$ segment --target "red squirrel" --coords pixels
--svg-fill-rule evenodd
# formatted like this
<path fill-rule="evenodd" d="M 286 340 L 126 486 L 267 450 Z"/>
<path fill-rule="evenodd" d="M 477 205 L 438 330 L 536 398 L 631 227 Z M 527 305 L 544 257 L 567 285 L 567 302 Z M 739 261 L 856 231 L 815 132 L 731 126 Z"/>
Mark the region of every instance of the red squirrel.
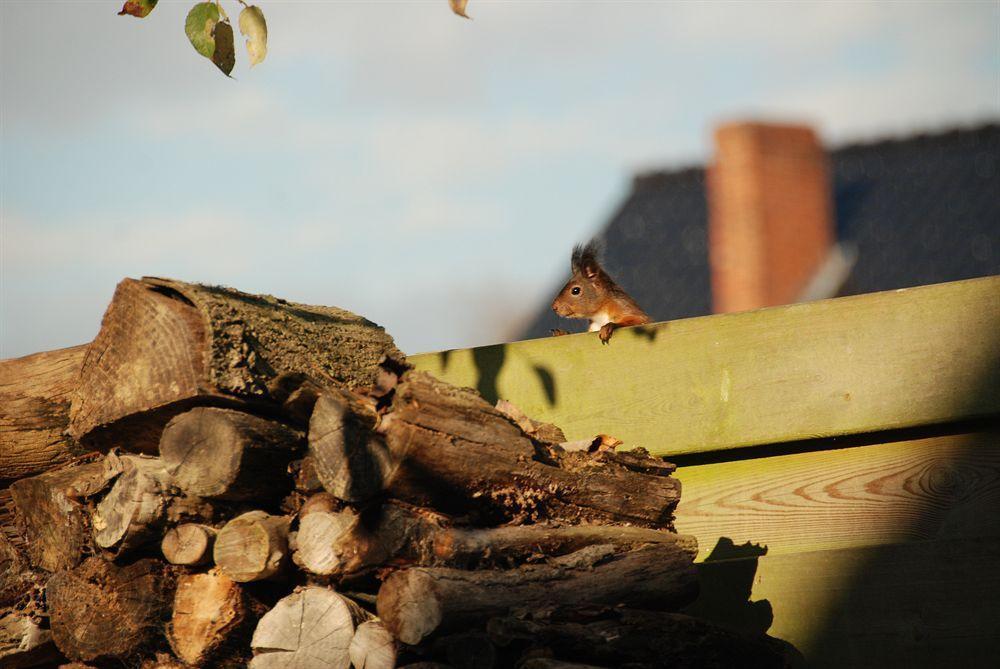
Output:
<path fill-rule="evenodd" d="M 615 328 L 650 323 L 650 318 L 623 289 L 619 287 L 601 266 L 597 257 L 597 245 L 593 242 L 587 245 L 574 247 L 571 258 L 572 277 L 551 304 L 552 308 L 560 317 L 589 319 L 589 332 L 599 331 L 602 343 L 607 344 Z M 554 336 L 568 334 L 561 330 L 552 330 Z"/>

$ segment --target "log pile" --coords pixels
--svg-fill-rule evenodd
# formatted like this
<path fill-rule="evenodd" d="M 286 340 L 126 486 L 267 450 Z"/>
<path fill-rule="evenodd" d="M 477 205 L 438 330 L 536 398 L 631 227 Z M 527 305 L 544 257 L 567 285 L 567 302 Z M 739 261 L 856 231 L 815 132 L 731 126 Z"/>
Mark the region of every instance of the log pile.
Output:
<path fill-rule="evenodd" d="M 673 531 L 672 517 L 682 491 L 670 465 L 641 451 L 617 452 L 612 437 L 569 443 L 557 427 L 531 420 L 507 402 L 492 407 L 473 390 L 451 386 L 410 368 L 383 329 L 349 312 L 163 279 L 123 280 L 90 347 L 0 362 L 0 391 L 19 400 L 4 406 L 0 479 L 12 481 L 0 494 L 0 666 L 333 668 L 630 666 L 785 666 L 773 647 L 676 612 L 697 597 L 696 541 Z"/>

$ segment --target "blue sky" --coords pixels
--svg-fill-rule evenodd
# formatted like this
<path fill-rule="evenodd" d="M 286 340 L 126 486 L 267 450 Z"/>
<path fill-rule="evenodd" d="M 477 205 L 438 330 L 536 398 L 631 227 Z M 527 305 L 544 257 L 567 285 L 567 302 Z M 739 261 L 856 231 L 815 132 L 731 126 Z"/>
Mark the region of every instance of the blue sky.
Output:
<path fill-rule="evenodd" d="M 633 172 L 705 161 L 711 154 L 711 130 L 717 122 L 746 118 L 809 121 L 831 143 L 967 124 L 1000 117 L 1000 2 L 797 3 L 471 0 L 469 22 L 451 15 L 444 0 L 409 2 L 259 1 L 269 24 L 269 58 L 251 71 L 242 52 L 230 81 L 191 49 L 181 27 L 192 1 L 163 0 L 147 20 L 115 16 L 121 2 L 0 1 L 0 358 L 82 343 L 93 337 L 117 281 L 126 276 L 156 275 L 221 284 L 303 302 L 342 305 L 383 324 L 407 353 L 502 341 L 551 294 L 566 269 L 569 248 L 596 231 L 626 192 Z"/>

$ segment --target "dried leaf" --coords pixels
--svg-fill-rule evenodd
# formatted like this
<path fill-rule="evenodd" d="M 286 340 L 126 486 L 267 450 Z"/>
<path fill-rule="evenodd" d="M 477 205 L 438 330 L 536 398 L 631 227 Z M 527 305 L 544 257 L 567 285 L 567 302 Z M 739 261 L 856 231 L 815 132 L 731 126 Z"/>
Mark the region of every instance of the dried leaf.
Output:
<path fill-rule="evenodd" d="M 241 34 L 247 38 L 246 45 L 250 60 L 251 67 L 263 61 L 267 53 L 267 28 L 264 16 L 259 7 L 249 6 L 242 10 L 239 19 L 239 27 Z"/>
<path fill-rule="evenodd" d="M 225 74 L 229 76 L 232 71 L 235 64 L 235 51 L 234 32 L 231 24 L 227 21 L 221 21 L 216 24 L 214 33 L 215 49 L 212 58 L 212 62 Z"/>
<path fill-rule="evenodd" d="M 214 2 L 203 2 L 197 4 L 189 11 L 185 23 L 185 32 L 196 51 L 208 59 L 212 59 L 216 49 L 214 34 L 216 25 L 220 19 L 218 7 Z"/>
<path fill-rule="evenodd" d="M 468 0 L 449 0 L 450 2 L 451 8 L 454 13 L 464 18 L 471 19 L 466 12 L 466 7 L 468 3 Z"/>
<path fill-rule="evenodd" d="M 127 0 L 124 4 L 118 15 L 130 15 L 139 18 L 143 18 L 149 15 L 153 10 L 157 4 L 158 0 Z"/>

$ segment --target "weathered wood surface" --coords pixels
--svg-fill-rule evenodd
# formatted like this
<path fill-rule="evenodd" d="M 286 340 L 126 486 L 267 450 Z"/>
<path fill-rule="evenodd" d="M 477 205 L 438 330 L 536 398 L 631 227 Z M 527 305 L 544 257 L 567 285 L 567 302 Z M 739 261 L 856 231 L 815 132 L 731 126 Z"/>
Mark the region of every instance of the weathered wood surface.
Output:
<path fill-rule="evenodd" d="M 152 560 L 143 560 L 121 568 L 100 558 L 89 558 L 78 567 L 57 573 L 50 578 L 46 588 L 46 594 L 53 637 L 58 648 L 70 659 L 87 661 L 111 657 L 126 657 L 138 650 L 162 632 L 162 620 L 169 607 L 169 584 L 162 574 L 162 565 Z"/>
<path fill-rule="evenodd" d="M 721 536 L 740 544 L 748 541 L 767 545 L 770 555 L 951 537 L 1000 535 L 1000 431 L 1000 427 L 977 432 L 694 466 L 680 468 L 678 475 L 685 487 L 675 523 L 678 531 L 698 537 L 701 560 L 710 553 Z"/>
<path fill-rule="evenodd" d="M 169 478 L 159 458 L 127 455 L 120 458 L 122 472 L 114 482 L 109 492 L 97 504 L 91 516 L 91 522 L 95 544 L 116 554 L 122 553 L 152 540 L 161 527 L 167 511 Z"/>
<path fill-rule="evenodd" d="M 54 644 L 51 631 L 40 624 L 40 618 L 33 617 L 30 612 L 9 608 L 0 608 L 0 667 L 7 669 L 25 669 L 29 667 L 54 666 L 62 656 Z"/>
<path fill-rule="evenodd" d="M 16 479 L 41 473 L 66 462 L 82 452 L 79 446 L 65 434 L 69 421 L 71 395 L 77 386 L 81 365 L 88 346 L 84 345 L 70 348 L 45 352 L 14 359 L 0 360 L 0 481 Z"/>
<path fill-rule="evenodd" d="M 288 554 L 288 535 L 290 519 L 283 516 L 274 516 L 262 511 L 254 510 L 243 514 L 229 521 L 217 534 L 213 549 L 214 561 L 221 571 L 234 580 L 241 583 L 266 579 L 276 575 L 283 565 Z"/>
<path fill-rule="evenodd" d="M 236 501 L 273 500 L 288 491 L 287 477 L 275 475 L 285 472 L 289 463 L 304 444 L 303 435 L 283 424 L 238 411 L 213 407 L 199 407 L 173 417 L 164 429 L 159 444 L 160 454 L 167 472 L 176 486 L 190 495 Z"/>
<path fill-rule="evenodd" d="M 396 667 L 398 643 L 381 621 L 374 619 L 362 623 L 358 626 L 349 647 L 349 654 L 352 665 L 355 669 L 392 669 Z"/>
<path fill-rule="evenodd" d="M 533 441 L 513 421 L 468 389 L 448 385 L 423 372 L 408 372 L 395 390 L 391 410 L 382 419 L 378 430 L 384 433 L 388 454 L 379 476 L 388 495 L 417 505 L 433 507 L 448 512 L 474 511 L 500 522 L 522 522 L 548 520 L 617 522 L 670 529 L 673 511 L 680 496 L 680 484 L 675 478 L 635 471 L 631 465 L 597 461 L 586 453 L 571 453 Z"/>
<path fill-rule="evenodd" d="M 697 551 L 697 541 L 691 536 L 639 527 L 603 525 L 551 526 L 547 524 L 485 528 L 451 527 L 449 518 L 430 511 L 391 501 L 361 513 L 351 508 L 313 510 L 313 500 L 323 495 L 311 499 L 301 511 L 294 560 L 310 573 L 341 578 L 386 566 L 446 566 L 466 568 L 511 567 L 573 552 L 591 545 L 612 545 L 623 552 L 649 543 L 669 547 L 692 561 Z"/>
<path fill-rule="evenodd" d="M 532 418 L 557 423 L 571 440 L 611 431 L 629 447 L 642 446 L 661 456 L 932 424 L 1000 413 L 1000 276 L 623 329 L 605 348 L 593 333 L 413 356 L 410 363 L 456 385 L 477 387 L 491 402 L 499 397 L 513 401 Z"/>
<path fill-rule="evenodd" d="M 173 564 L 189 566 L 205 564 L 211 560 L 217 531 L 212 527 L 196 523 L 183 523 L 167 530 L 161 542 L 161 550 L 167 561 Z"/>
<path fill-rule="evenodd" d="M 302 372 L 324 383 L 354 387 L 373 386 L 383 355 L 401 361 L 403 357 L 383 329 L 363 318 L 338 308 L 303 305 L 227 289 L 147 277 L 140 280 L 126 279 L 119 284 L 103 320 L 101 330 L 88 349 L 70 411 L 69 433 L 83 442 L 98 445 L 119 445 L 154 453 L 164 424 L 174 415 L 196 404 L 242 404 L 269 398 L 268 383 L 283 373 Z"/>
<path fill-rule="evenodd" d="M 544 565 L 533 565 L 510 570 L 483 570 L 471 571 L 443 568 L 414 568 L 396 572 L 384 581 L 379 591 L 377 605 L 379 617 L 401 642 L 415 645 L 432 633 L 462 630 L 517 609 L 566 608 L 624 605 L 655 609 L 677 608 L 693 600 L 699 590 L 694 568 L 689 558 L 668 547 L 650 545 L 627 553 L 616 554 L 611 546 L 592 546 Z"/>
<path fill-rule="evenodd" d="M 171 620 L 167 629 L 167 635 L 171 648 L 182 661 L 191 666 L 202 666 L 226 641 L 229 636 L 238 629 L 247 614 L 247 608 L 240 586 L 216 568 L 206 573 L 182 575 L 178 578 Z"/>
<path fill-rule="evenodd" d="M 11 494 L 17 513 L 19 525 L 24 528 L 28 556 L 33 566 L 50 572 L 73 567 L 79 563 L 85 550 L 91 543 L 89 521 L 82 502 L 84 497 L 104 487 L 108 481 L 104 462 L 92 462 L 21 479 L 11 485 Z"/>
<path fill-rule="evenodd" d="M 255 654 L 249 666 L 253 669 L 348 669 L 351 663 L 349 650 L 357 625 L 372 617 L 349 599 L 327 588 L 315 586 L 307 586 L 284 598 L 259 621 L 251 643 Z"/>
<path fill-rule="evenodd" d="M 958 660 L 964 667 L 992 667 L 1000 653 L 1000 585 L 1000 538 L 951 539 L 707 562 L 699 565 L 702 583 L 701 596 L 686 612 L 750 631 L 766 628 L 767 634 L 790 643 L 805 655 L 811 667 L 856 667 L 861 669 L 889 667 L 953 667 Z"/>

